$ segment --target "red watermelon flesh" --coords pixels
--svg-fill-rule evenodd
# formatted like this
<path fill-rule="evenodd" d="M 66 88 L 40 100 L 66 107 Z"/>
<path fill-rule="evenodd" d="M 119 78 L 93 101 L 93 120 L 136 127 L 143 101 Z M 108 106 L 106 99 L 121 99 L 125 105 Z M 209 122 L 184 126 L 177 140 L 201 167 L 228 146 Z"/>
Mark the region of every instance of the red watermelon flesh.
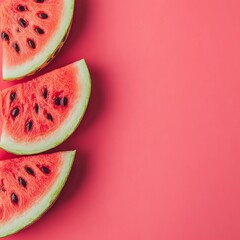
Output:
<path fill-rule="evenodd" d="M 1 147 L 11 152 L 19 154 L 29 154 L 41 152 L 54 147 L 59 144 L 69 136 L 75 129 L 79 123 L 86 109 L 90 93 L 90 78 L 87 67 L 84 60 L 82 60 L 69 65 L 46 74 L 26 83 L 19 84 L 3 90 L 0 94 L 2 129 L 1 142 L 0 140 Z"/>
<path fill-rule="evenodd" d="M 0 162 L 0 237 L 8 235 L 17 231 L 32 223 L 44 213 L 53 203 L 64 185 L 71 168 L 75 155 L 75 151 L 67 151 L 65 152 L 61 152 L 50 154 L 46 154 L 24 157 L 1 161 Z"/>
<path fill-rule="evenodd" d="M 20 78 L 26 75 L 33 73 L 52 59 L 64 42 L 66 38 L 72 19 L 74 0 L 26 0 L 22 1 L 16 0 L 5 0 L 1 5 L 1 36 L 3 44 L 3 79 L 11 79 Z"/>

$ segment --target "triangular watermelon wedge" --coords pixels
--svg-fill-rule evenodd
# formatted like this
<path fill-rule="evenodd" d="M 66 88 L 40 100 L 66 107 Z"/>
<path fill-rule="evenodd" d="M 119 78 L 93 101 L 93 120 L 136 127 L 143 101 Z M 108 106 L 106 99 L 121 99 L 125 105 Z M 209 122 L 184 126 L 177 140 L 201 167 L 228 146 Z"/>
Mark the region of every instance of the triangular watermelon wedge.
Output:
<path fill-rule="evenodd" d="M 14 233 L 22 229 L 31 224 L 39 218 L 54 202 L 65 184 L 73 163 L 75 155 L 75 151 L 67 151 L 63 152 L 59 152 L 51 154 L 44 154 L 18 158 L 8 160 L 0 161 L 0 238 Z"/>
<path fill-rule="evenodd" d="M 7 151 L 17 154 L 33 154 L 42 152 L 52 148 L 60 144 L 75 130 L 83 116 L 89 101 L 91 85 L 90 75 L 84 59 L 74 63 L 58 69 L 25 83 L 19 84 L 3 90 L 0 93 L 0 111 L 2 127 L 0 146 Z"/>
<path fill-rule="evenodd" d="M 28 75 L 30 75 L 41 69 L 53 59 L 59 51 L 66 39 L 71 26 L 74 8 L 74 0 L 26 0 L 22 1 L 16 0 L 3 0 L 0 5 L 0 32 L 2 41 L 3 55 L 3 80 L 9 80 L 18 79 Z"/>

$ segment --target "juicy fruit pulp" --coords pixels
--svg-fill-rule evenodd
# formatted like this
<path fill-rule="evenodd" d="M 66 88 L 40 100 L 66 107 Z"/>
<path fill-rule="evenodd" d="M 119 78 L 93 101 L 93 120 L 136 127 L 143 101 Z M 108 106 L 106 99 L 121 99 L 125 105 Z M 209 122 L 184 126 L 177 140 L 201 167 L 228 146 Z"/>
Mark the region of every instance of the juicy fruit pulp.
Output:
<path fill-rule="evenodd" d="M 46 74 L 26 83 L 16 85 L 0 92 L 1 113 L 2 125 L 2 133 L 0 143 L 2 148 L 8 151 L 18 154 L 27 154 L 38 153 L 54 147 L 63 141 L 75 130 L 83 115 L 87 106 L 90 94 L 90 76 L 85 61 L 82 60 L 69 65 Z"/>
<path fill-rule="evenodd" d="M 0 162 L 0 237 L 2 237 L 13 233 L 25 227 L 33 222 L 37 219 L 49 208 L 56 198 L 64 185 L 70 171 L 75 155 L 75 151 L 68 151 L 66 152 L 61 152 L 50 154 L 46 154 L 24 157 L 1 161 Z"/>
<path fill-rule="evenodd" d="M 1 37 L 3 45 L 3 79 L 17 79 L 33 73 L 50 61 L 55 56 L 66 39 L 72 20 L 74 0 L 27 0 L 23 1 L 15 0 L 5 0 L 1 5 Z"/>

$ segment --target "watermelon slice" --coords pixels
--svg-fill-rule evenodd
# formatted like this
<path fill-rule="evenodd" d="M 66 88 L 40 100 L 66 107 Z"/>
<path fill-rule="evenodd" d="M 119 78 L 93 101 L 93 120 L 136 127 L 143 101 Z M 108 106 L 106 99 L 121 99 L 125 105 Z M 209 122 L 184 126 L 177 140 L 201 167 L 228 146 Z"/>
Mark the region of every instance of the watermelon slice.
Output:
<path fill-rule="evenodd" d="M 12 79 L 18 79 L 34 73 L 42 68 L 51 61 L 53 57 L 57 54 L 65 41 L 69 31 L 72 20 L 74 5 L 74 0 L 26 0 L 22 1 L 16 0 L 5 0 L 1 5 L 0 11 L 1 21 L 1 35 L 3 51 L 3 79 L 7 80 Z"/>
<path fill-rule="evenodd" d="M 0 142 L 0 146 L 7 151 L 17 154 L 30 154 L 39 153 L 54 147 L 63 142 L 76 128 L 80 122 L 86 109 L 89 100 L 91 84 L 90 77 L 87 66 L 84 60 L 79 61 L 46 74 L 26 83 L 18 84 L 9 88 L 5 89 L 0 92 L 0 112 L 2 123 L 2 130 Z"/>
<path fill-rule="evenodd" d="M 51 154 L 46 154 L 24 157 L 1 161 L 0 162 L 0 238 L 16 232 L 36 221 L 55 201 L 66 181 L 74 161 L 75 151 L 67 151 L 65 152 L 59 152 Z"/>

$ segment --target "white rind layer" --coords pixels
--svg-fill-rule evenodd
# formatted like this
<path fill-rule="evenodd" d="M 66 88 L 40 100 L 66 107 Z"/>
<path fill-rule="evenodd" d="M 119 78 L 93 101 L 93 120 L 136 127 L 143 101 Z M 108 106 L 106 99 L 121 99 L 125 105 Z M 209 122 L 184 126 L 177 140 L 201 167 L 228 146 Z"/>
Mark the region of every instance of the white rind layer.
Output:
<path fill-rule="evenodd" d="M 84 59 L 74 63 L 77 67 L 78 71 L 78 80 L 80 87 L 81 91 L 79 95 L 75 105 L 71 110 L 67 118 L 63 121 L 61 125 L 57 130 L 50 134 L 40 140 L 33 142 L 18 142 L 11 138 L 3 127 L 2 132 L 1 138 L 0 147 L 6 150 L 6 151 L 21 155 L 22 154 L 28 155 L 43 152 L 52 148 L 53 148 L 61 143 L 66 139 L 72 134 L 79 124 L 84 114 L 87 107 L 90 95 L 91 89 L 91 81 L 89 72 L 86 63 Z"/>
<path fill-rule="evenodd" d="M 56 180 L 53 184 L 51 188 L 46 194 L 45 196 L 44 196 L 32 205 L 32 207 L 27 210 L 20 215 L 3 224 L 0 223 L 0 237 L 4 237 L 14 233 L 22 229 L 31 224 L 39 218 L 54 202 L 64 186 L 70 172 L 74 159 L 76 151 L 65 151 L 67 152 L 62 152 L 63 157 L 62 160 L 62 166 L 61 166 L 59 174 Z"/>
<path fill-rule="evenodd" d="M 16 66 L 8 67 L 4 65 L 4 58 L 3 61 L 3 65 L 2 70 L 3 80 L 12 80 L 20 78 L 28 75 L 32 73 L 45 63 L 50 57 L 58 46 L 60 45 L 63 38 L 67 33 L 71 24 L 74 10 L 74 0 L 64 0 L 64 9 L 63 16 L 60 23 L 58 28 L 51 40 L 32 60 L 20 65 Z"/>

